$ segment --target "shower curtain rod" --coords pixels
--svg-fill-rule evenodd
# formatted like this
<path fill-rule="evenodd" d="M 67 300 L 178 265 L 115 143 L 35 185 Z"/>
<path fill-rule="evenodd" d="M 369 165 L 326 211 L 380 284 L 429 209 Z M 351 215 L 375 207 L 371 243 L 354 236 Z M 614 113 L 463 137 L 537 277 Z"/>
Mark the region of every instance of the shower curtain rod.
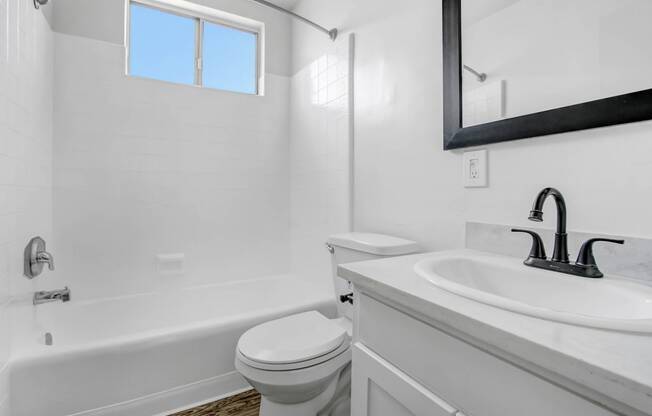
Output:
<path fill-rule="evenodd" d="M 274 9 L 281 12 L 289 15 L 305 23 L 326 34 L 330 37 L 331 40 L 336 41 L 338 34 L 338 29 L 334 28 L 334 29 L 329 30 L 322 26 L 310 20 L 291 11 L 265 0 L 250 0 L 255 2 Z"/>

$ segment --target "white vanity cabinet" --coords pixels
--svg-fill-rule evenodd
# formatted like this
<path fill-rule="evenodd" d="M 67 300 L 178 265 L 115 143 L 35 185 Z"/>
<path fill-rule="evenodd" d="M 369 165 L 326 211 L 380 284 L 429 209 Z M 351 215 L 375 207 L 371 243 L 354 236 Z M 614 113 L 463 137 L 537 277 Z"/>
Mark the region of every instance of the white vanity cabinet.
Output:
<path fill-rule="evenodd" d="M 352 415 L 397 416 L 453 416 L 459 414 L 456 409 L 395 367 L 372 352 L 362 344 L 354 344 L 353 349 L 353 360 L 355 368 L 352 378 Z"/>
<path fill-rule="evenodd" d="M 617 415 L 602 406 L 539 376 L 485 351 L 395 308 L 362 293 L 358 293 L 356 325 L 353 351 L 352 416 L 400 416 L 407 415 L 450 416 L 612 416 Z"/>

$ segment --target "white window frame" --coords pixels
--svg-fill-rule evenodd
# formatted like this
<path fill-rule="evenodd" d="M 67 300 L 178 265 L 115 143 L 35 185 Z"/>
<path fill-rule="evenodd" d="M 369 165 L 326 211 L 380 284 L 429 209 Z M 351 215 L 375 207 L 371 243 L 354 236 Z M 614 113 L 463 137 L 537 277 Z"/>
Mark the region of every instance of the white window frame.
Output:
<path fill-rule="evenodd" d="M 130 12 L 132 3 L 148 7 L 187 18 L 194 19 L 196 23 L 195 36 L 195 71 L 194 84 L 180 84 L 184 85 L 190 85 L 201 88 L 206 88 L 249 95 L 264 95 L 264 65 L 265 25 L 261 22 L 194 3 L 184 0 L 125 0 L 125 75 L 133 77 L 138 77 L 129 73 L 130 49 L 130 31 L 131 25 Z M 204 86 L 202 82 L 203 66 L 203 35 L 205 22 L 213 23 L 219 25 L 251 33 L 256 35 L 256 90 L 254 94 L 245 93 Z"/>

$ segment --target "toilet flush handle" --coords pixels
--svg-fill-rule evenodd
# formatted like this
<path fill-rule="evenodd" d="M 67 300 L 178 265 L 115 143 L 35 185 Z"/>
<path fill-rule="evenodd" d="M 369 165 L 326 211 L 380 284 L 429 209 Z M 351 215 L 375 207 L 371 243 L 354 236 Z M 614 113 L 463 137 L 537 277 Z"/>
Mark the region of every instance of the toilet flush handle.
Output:
<path fill-rule="evenodd" d="M 352 304 L 354 303 L 353 298 L 354 298 L 354 294 L 352 293 L 347 293 L 349 294 L 341 295 L 340 298 L 340 302 L 343 303 L 348 303 Z"/>

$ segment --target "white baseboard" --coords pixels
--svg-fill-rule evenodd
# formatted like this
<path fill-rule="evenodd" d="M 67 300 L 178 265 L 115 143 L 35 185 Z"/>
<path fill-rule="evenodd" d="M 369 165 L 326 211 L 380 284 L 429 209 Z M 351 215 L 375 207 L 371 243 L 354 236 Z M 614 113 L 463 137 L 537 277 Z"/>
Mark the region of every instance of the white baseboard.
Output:
<path fill-rule="evenodd" d="M 232 372 L 220 376 L 146 396 L 136 399 L 92 410 L 76 413 L 69 416 L 166 416 L 175 412 L 215 401 L 241 392 L 251 388 L 245 380 L 236 372 Z"/>

